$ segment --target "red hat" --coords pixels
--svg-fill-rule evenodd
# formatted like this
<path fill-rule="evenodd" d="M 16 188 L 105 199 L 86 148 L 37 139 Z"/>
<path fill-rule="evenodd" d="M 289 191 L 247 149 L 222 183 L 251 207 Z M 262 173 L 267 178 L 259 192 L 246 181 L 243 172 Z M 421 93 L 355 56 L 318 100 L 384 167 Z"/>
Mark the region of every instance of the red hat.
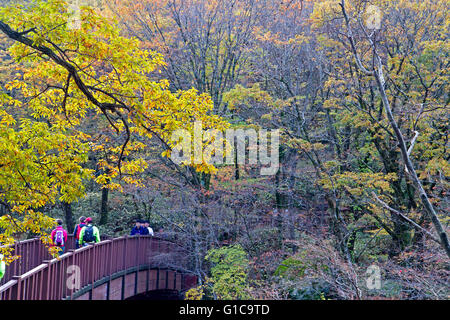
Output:
<path fill-rule="evenodd" d="M 89 217 L 85 219 L 85 223 L 87 223 L 92 222 L 92 218 L 90 217 Z"/>

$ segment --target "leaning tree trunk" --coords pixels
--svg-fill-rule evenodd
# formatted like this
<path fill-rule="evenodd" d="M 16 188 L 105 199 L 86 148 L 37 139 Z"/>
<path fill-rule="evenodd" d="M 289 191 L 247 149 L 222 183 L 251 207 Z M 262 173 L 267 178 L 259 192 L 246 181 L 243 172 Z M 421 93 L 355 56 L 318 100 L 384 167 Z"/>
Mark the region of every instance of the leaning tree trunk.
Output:
<path fill-rule="evenodd" d="M 356 49 L 349 18 L 346 11 L 345 0 L 341 0 L 340 4 L 347 28 L 347 36 L 350 42 L 352 52 L 359 70 L 365 74 L 374 77 L 376 82 L 389 123 L 394 132 L 409 177 L 419 192 L 419 196 L 427 214 L 431 220 L 438 235 L 442 246 L 449 258 L 450 258 L 450 245 L 448 237 L 426 192 L 421 182 L 418 177 L 413 164 L 410 158 L 403 135 L 400 130 L 393 116 L 390 104 L 384 86 L 385 85 L 382 62 L 374 44 L 367 34 L 366 37 L 372 47 L 373 53 L 373 61 L 374 65 L 372 70 L 369 70 L 364 67 Z"/>
<path fill-rule="evenodd" d="M 378 69 L 374 72 L 376 81 L 380 92 L 385 110 L 390 124 L 393 129 L 401 151 L 402 157 L 408 171 L 410 179 L 411 179 L 419 192 L 420 199 L 425 208 L 426 212 L 430 218 L 440 238 L 442 246 L 450 258 L 450 243 L 446 232 L 443 227 L 425 190 L 424 189 L 422 184 L 418 177 L 410 157 L 402 134 L 392 114 L 390 106 L 384 87 L 383 74 L 381 62 L 380 58 L 377 56 L 379 63 Z"/>

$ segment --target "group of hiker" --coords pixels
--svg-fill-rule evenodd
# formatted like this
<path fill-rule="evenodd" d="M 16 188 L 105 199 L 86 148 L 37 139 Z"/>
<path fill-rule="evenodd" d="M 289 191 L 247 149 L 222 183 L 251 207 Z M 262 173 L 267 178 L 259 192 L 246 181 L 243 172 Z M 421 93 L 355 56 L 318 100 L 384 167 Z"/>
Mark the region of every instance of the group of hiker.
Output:
<path fill-rule="evenodd" d="M 76 225 L 74 230 L 75 248 L 80 248 L 91 244 L 100 242 L 100 235 L 99 230 L 93 223 L 91 217 L 85 217 L 83 216 L 79 218 L 79 224 Z M 66 245 L 68 238 L 68 232 L 63 227 L 63 221 L 60 219 L 56 219 L 57 227 L 51 232 L 52 246 L 58 247 L 59 255 L 62 255 L 65 251 Z M 154 236 L 153 230 L 149 225 L 149 221 L 138 219 L 130 234 L 131 236 L 136 235 L 149 235 Z M 5 262 L 1 253 L 0 255 L 0 280 L 2 279 L 5 273 Z"/>
<path fill-rule="evenodd" d="M 94 226 L 92 222 L 92 218 L 82 216 L 79 220 L 80 223 L 76 225 L 75 230 L 74 228 L 75 247 L 78 248 L 91 244 L 100 242 L 100 236 L 99 229 L 95 226 Z"/>
<path fill-rule="evenodd" d="M 79 248 L 91 244 L 95 243 L 100 242 L 100 235 L 99 230 L 92 222 L 92 218 L 83 216 L 79 218 L 79 223 L 75 227 L 74 234 L 73 234 L 75 241 L 75 248 Z M 53 242 L 52 246 L 58 247 L 60 255 L 64 253 L 68 237 L 68 233 L 62 226 L 63 222 L 60 218 L 56 220 L 57 226 L 53 231 L 52 229 L 51 238 Z"/>
<path fill-rule="evenodd" d="M 153 229 L 149 226 L 150 222 L 148 220 L 144 220 L 138 219 L 136 222 L 135 227 L 132 229 L 130 234 L 131 236 L 136 235 L 149 235 L 154 236 L 154 234 Z"/>
<path fill-rule="evenodd" d="M 98 228 L 93 223 L 91 217 L 83 216 L 79 218 L 79 223 L 75 227 L 73 235 L 75 240 L 75 248 L 77 249 L 91 244 L 100 242 L 100 233 Z M 64 253 L 68 237 L 68 233 L 63 227 L 63 221 L 60 219 L 56 219 L 57 227 L 51 232 L 51 238 L 53 242 L 52 246 L 58 247 L 60 255 Z M 130 235 L 149 235 L 154 236 L 154 233 L 152 229 L 149 225 L 150 224 L 148 220 L 137 219 L 136 224 L 133 228 Z"/>

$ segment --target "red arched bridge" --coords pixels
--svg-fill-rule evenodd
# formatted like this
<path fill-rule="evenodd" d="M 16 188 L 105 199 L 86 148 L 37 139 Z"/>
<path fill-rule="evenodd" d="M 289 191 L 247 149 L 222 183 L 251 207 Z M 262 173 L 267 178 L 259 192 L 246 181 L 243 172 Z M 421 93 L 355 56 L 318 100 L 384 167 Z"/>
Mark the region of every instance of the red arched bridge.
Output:
<path fill-rule="evenodd" d="M 175 243 L 160 238 L 148 236 L 128 236 L 104 240 L 98 243 L 74 250 L 74 238 L 69 236 L 65 253 L 58 258 L 51 258 L 46 248 L 38 238 L 19 242 L 12 246 L 14 255 L 19 255 L 20 259 L 14 261 L 7 267 L 5 275 L 0 284 L 0 300 L 59 300 L 63 299 L 80 300 L 122 300 L 132 298 L 150 292 L 173 292 L 179 295 L 197 284 L 197 277 L 186 270 L 188 259 L 182 248 Z"/>

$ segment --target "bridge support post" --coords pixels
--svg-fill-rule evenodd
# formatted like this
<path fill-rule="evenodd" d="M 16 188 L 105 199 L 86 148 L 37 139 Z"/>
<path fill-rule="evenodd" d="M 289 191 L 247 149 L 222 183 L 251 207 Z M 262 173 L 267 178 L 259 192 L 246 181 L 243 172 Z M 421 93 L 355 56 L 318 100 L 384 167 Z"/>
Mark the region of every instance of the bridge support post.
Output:
<path fill-rule="evenodd" d="M 47 268 L 48 272 L 44 273 L 43 282 L 42 295 L 42 299 L 45 300 L 49 300 L 50 298 L 50 293 L 51 289 L 50 280 L 51 279 L 50 270 L 51 260 L 45 260 L 44 259 L 43 264 L 47 264 Z"/>
<path fill-rule="evenodd" d="M 22 300 L 22 293 L 21 295 L 22 288 L 21 277 L 16 275 L 12 277 L 12 279 L 17 281 L 17 284 L 13 290 L 12 295 L 15 299 L 16 300 Z"/>
<path fill-rule="evenodd" d="M 76 258 L 75 249 L 70 249 L 69 248 L 68 253 L 70 253 L 70 259 L 71 259 L 69 264 L 67 265 L 69 266 L 74 265 L 72 266 L 76 265 L 75 256 Z M 75 287 L 70 287 L 72 288 L 67 288 L 69 289 L 68 292 L 71 300 L 74 292 Z M 67 273 L 67 270 L 64 271 L 62 271 Z M 81 283 L 81 280 L 80 278 L 80 280 Z M 81 275 L 79 276 L 81 277 Z M 67 283 L 66 284 L 67 286 Z"/>

